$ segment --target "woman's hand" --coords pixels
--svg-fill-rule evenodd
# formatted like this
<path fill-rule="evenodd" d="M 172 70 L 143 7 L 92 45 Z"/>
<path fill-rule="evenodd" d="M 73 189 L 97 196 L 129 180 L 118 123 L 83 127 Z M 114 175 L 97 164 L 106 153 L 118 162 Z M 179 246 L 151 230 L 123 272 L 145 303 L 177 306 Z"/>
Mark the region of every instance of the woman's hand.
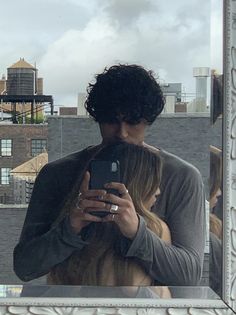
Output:
<path fill-rule="evenodd" d="M 102 200 L 106 194 L 106 190 L 89 190 L 89 185 L 90 175 L 88 171 L 87 171 L 84 176 L 83 180 L 80 187 L 80 191 L 78 194 L 78 199 L 76 208 L 73 209 L 70 214 L 70 222 L 72 227 L 76 233 L 79 233 L 83 227 L 87 226 L 90 222 L 102 222 L 102 218 L 89 214 L 89 211 L 100 211 L 106 208 L 106 204 Z"/>
<path fill-rule="evenodd" d="M 111 203 L 106 205 L 106 209 L 110 209 L 111 214 L 107 215 L 103 220 L 103 222 L 113 221 L 117 224 L 122 234 L 126 237 L 133 240 L 138 230 L 139 223 L 139 219 L 134 206 L 132 199 L 129 194 L 124 184 L 112 182 L 113 183 L 106 184 L 105 187 L 115 189 L 120 193 L 120 197 L 108 193 L 103 197 L 103 201 Z"/>
<path fill-rule="evenodd" d="M 88 171 L 87 171 L 84 176 L 83 180 L 80 187 L 80 193 L 78 194 L 78 198 L 77 207 L 72 210 L 70 214 L 70 222 L 72 227 L 76 233 L 80 233 L 83 228 L 92 222 L 103 222 L 114 221 L 118 226 L 122 234 L 126 237 L 130 239 L 134 238 L 137 232 L 139 224 L 139 220 L 131 198 L 124 184 L 115 182 L 106 184 L 104 188 L 111 188 L 115 189 L 120 193 L 120 197 L 107 193 L 105 189 L 103 190 L 89 190 L 89 185 L 90 175 Z M 90 214 L 91 211 L 95 212 L 106 211 L 110 214 L 103 218 Z"/>

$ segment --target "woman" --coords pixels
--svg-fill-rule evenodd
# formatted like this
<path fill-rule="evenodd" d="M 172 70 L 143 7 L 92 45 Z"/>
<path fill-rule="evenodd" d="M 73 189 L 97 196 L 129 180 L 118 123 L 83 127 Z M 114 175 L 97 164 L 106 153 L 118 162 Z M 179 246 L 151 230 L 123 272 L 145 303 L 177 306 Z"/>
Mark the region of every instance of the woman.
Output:
<path fill-rule="evenodd" d="M 221 220 L 216 214 L 212 213 L 213 209 L 216 207 L 218 200 L 222 193 L 221 191 L 222 181 L 222 151 L 214 146 L 210 146 L 210 196 L 209 200 L 210 214 L 210 231 L 216 235 L 219 239 L 222 239 L 222 222 Z"/>
<path fill-rule="evenodd" d="M 214 146 L 210 146 L 210 196 L 209 200 L 210 216 L 210 249 L 209 270 L 210 268 L 209 281 L 210 287 L 220 296 L 222 296 L 222 278 L 221 280 L 222 272 L 222 233 L 223 229 L 221 220 L 216 214 L 212 212 L 217 204 L 218 203 L 218 199 L 221 195 L 222 179 L 222 151 Z"/>
<path fill-rule="evenodd" d="M 152 280 L 139 263 L 139 261 L 132 257 L 126 258 L 119 252 L 117 244 L 125 237 L 121 231 L 122 227 L 119 224 L 119 214 L 109 214 L 102 222 L 89 224 L 86 228 L 85 238 L 88 243 L 79 253 L 75 252 L 65 261 L 53 268 L 48 278 L 49 284 L 84 285 L 108 285 L 112 286 L 149 285 L 153 284 Z M 160 157 L 155 153 L 150 152 L 147 148 L 127 143 L 118 143 L 108 145 L 102 148 L 95 158 L 106 160 L 118 160 L 120 165 L 121 183 L 108 183 L 107 188 L 114 188 L 118 190 L 119 197 L 108 193 L 110 200 L 106 200 L 116 205 L 120 211 L 124 210 L 125 205 L 129 204 L 135 212 L 139 221 L 142 216 L 145 220 L 148 228 L 160 237 L 167 242 L 171 241 L 170 233 L 166 224 L 151 211 L 151 207 L 155 202 L 160 192 L 159 187 L 160 185 L 162 165 Z M 74 212 L 76 201 L 76 196 L 70 196 L 64 208 L 64 212 Z M 112 222 L 107 219 L 112 216 L 113 220 Z"/>

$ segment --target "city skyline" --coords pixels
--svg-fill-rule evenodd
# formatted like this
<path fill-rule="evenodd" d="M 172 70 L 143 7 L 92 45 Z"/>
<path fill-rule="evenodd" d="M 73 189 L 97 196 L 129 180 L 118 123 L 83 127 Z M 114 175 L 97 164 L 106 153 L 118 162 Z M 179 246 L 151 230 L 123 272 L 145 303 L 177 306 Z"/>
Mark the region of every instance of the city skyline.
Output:
<path fill-rule="evenodd" d="M 104 67 L 118 62 L 125 63 L 137 63 L 153 70 L 158 75 L 160 82 L 181 82 L 186 92 L 191 93 L 195 92 L 195 80 L 192 73 L 194 67 L 210 67 L 222 72 L 222 17 L 221 0 L 206 1 L 202 0 L 181 1 L 168 0 L 164 2 L 151 0 L 112 0 L 93 0 L 88 3 L 74 0 L 67 0 L 62 3 L 58 0 L 31 0 L 23 0 L 19 2 L 14 0 L 1 4 L 2 12 L 6 12 L 1 16 L 0 27 L 3 48 L 0 52 L 0 74 L 6 74 L 7 68 L 21 58 L 34 65 L 39 69 L 39 77 L 44 77 L 44 92 L 53 96 L 56 104 L 72 106 L 77 104 L 77 96 L 79 92 L 84 92 L 88 83 L 93 80 L 95 74 L 102 71 Z M 7 11 L 11 16 L 11 21 L 7 16 Z"/>

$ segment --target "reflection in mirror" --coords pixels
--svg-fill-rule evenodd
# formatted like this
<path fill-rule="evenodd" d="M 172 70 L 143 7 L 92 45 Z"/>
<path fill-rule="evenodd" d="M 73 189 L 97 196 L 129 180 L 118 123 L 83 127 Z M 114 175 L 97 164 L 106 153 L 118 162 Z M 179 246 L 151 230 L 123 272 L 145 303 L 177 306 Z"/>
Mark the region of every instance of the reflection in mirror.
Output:
<path fill-rule="evenodd" d="M 209 205 L 208 203 L 210 214 L 210 276 L 209 281 L 211 288 L 221 296 L 222 296 L 222 237 L 223 233 L 222 226 L 222 204 L 221 200 L 222 192 L 222 150 L 219 149 L 213 146 L 210 146 L 210 169 L 209 192 Z"/>
<path fill-rule="evenodd" d="M 212 89 L 211 98 L 211 123 L 213 124 L 215 123 L 217 118 L 223 113 L 223 75 L 221 75 L 217 74 L 215 70 L 212 70 L 211 79 L 211 85 Z"/>
<path fill-rule="evenodd" d="M 23 297 L 74 297 L 78 298 L 81 297 L 92 298 L 96 297 L 103 298 L 129 298 L 140 299 L 138 298 L 152 299 L 163 298 L 168 299 L 175 298 L 182 299 L 190 297 L 193 299 L 220 299 L 209 287 L 173 287 L 158 286 L 144 287 L 104 287 L 82 286 L 75 286 L 71 287 L 67 286 L 48 286 L 42 285 L 38 286 L 24 285 L 0 285 L 0 299 L 12 297 L 16 298 Z M 190 296 L 187 291 L 192 291 Z"/>
<path fill-rule="evenodd" d="M 50 272 L 55 266 L 57 270 L 52 283 L 68 284 L 115 285 L 128 285 L 141 283 L 145 285 L 159 283 L 163 285 L 196 285 L 200 281 L 202 264 L 204 256 L 205 235 L 204 190 L 202 179 L 198 170 L 183 160 L 162 149 L 158 149 L 143 142 L 146 129 L 152 124 L 163 109 L 164 101 L 160 86 L 151 73 L 137 65 L 117 65 L 109 68 L 97 76 L 95 83 L 89 86 L 86 107 L 91 116 L 99 123 L 102 140 L 102 145 L 96 145 L 62 158 L 45 166 L 37 177 L 20 239 L 14 251 L 14 266 L 16 274 L 24 281 L 28 281 Z M 119 160 L 121 168 L 121 183 L 115 182 L 110 177 L 107 183 L 112 182 L 109 186 L 100 186 L 98 191 L 93 189 L 88 190 L 90 174 L 85 172 L 89 167 L 91 160 L 99 157 L 102 152 L 102 160 Z M 135 264 L 144 269 L 150 279 L 145 279 L 144 275 L 139 278 L 131 272 Z M 107 216 L 103 219 L 99 216 L 91 215 L 91 211 L 96 212 L 106 210 Z M 103 187 L 117 190 L 118 196 L 105 192 Z M 109 223 L 110 230 L 105 234 L 104 222 Z M 123 269 L 119 258 L 128 263 Z M 159 154 L 163 164 L 163 168 L 157 159 Z M 121 140 L 121 145 L 110 144 Z M 162 222 L 155 220 L 156 215 L 161 218 Z M 129 270 L 130 259 L 133 265 Z M 128 149 L 124 150 L 125 142 Z M 102 169 L 103 176 L 107 173 Z M 170 239 L 174 243 L 169 245 Z M 114 240 L 110 236 L 114 235 Z"/>
<path fill-rule="evenodd" d="M 37 72 L 32 64 L 37 60 L 37 67 L 45 80 L 45 94 L 52 94 L 55 102 L 54 107 L 49 108 L 44 104 L 44 110 L 39 110 L 40 104 L 27 104 L 25 100 L 19 105 L 12 101 L 13 116 L 9 115 L 9 108 L 1 102 L 1 160 L 2 164 L 0 194 L 2 205 L 1 209 L 3 238 L 2 251 L 6 252 L 1 268 L 1 283 L 21 283 L 12 270 L 12 251 L 18 241 L 25 216 L 27 207 L 36 177 L 44 165 L 73 152 L 101 142 L 98 126 L 86 117 L 51 117 L 46 120 L 46 115 L 56 112 L 60 114 L 77 113 L 77 103 L 76 96 L 78 92 L 78 115 L 86 114 L 80 105 L 85 96 L 85 90 L 95 73 L 100 73 L 104 67 L 119 62 L 137 63 L 155 71 L 159 76 L 158 81 L 166 98 L 166 105 L 162 115 L 147 131 L 145 141 L 154 147 L 159 147 L 176 155 L 200 169 L 206 187 L 208 178 L 209 167 L 207 153 L 209 143 L 216 145 L 211 139 L 209 128 L 209 94 L 206 88 L 209 84 L 209 77 L 205 78 L 204 101 L 199 107 L 195 85 L 202 67 L 209 70 L 210 58 L 209 28 L 210 24 L 210 1 L 184 1 L 177 3 L 172 0 L 161 2 L 141 0 L 137 2 L 131 1 L 106 1 L 102 4 L 98 1 L 90 1 L 90 4 L 77 4 L 68 0 L 66 8 L 58 3 L 57 14 L 38 26 L 35 20 L 34 25 L 38 30 L 37 43 L 45 43 L 45 34 L 49 34 L 46 38 L 47 46 L 40 46 L 38 51 L 27 55 L 28 65 L 20 58 L 20 63 L 15 63 L 29 45 L 27 41 L 15 48 L 16 54 L 5 53 L 1 60 L 5 60 L 1 71 L 8 69 L 9 78 L 12 71 L 22 71 L 22 63 L 31 77 L 37 82 L 38 94 L 44 94 L 41 80 L 37 77 Z M 51 203 L 50 214 L 55 210 L 53 195 L 64 201 L 65 190 L 53 185 L 56 190 L 48 197 Z M 165 206 L 160 211 L 160 219 L 169 223 L 172 234 L 176 232 L 173 227 L 173 217 L 167 218 Z M 51 230 L 48 226 L 40 227 L 38 220 L 39 212 L 35 212 L 32 229 L 37 232 L 41 228 L 46 232 Z M 185 279 L 181 273 L 179 280 L 173 284 L 196 284 L 196 279 Z M 205 267 L 201 284 L 208 285 L 207 255 L 205 255 Z M 1 79 L 1 95 L 7 95 L 7 77 Z M 30 28 L 25 17 L 20 25 L 24 34 Z M 167 197 L 164 193 L 165 188 L 163 183 L 160 198 L 162 204 L 167 204 Z M 71 231 L 67 225 L 64 236 L 66 244 Z M 215 124 L 214 135 L 219 136 L 219 121 Z M 72 179 L 71 174 L 64 174 L 70 184 L 65 186 L 69 189 Z M 174 234 L 174 242 L 181 248 L 182 238 L 177 240 Z M 50 12 L 50 7 L 55 9 L 51 2 L 48 2 L 46 12 Z M 45 278 L 33 281 L 33 283 L 45 283 Z M 24 280 L 37 278 L 28 273 Z M 45 12 L 42 5 L 37 4 L 39 12 Z M 193 78 L 193 68 L 198 68 L 197 75 Z M 52 24 L 60 25 L 55 32 Z M 182 222 L 189 228 L 187 221 L 184 217 Z M 38 261 L 44 269 L 44 259 Z M 28 122 L 39 122 L 43 124 L 32 125 Z M 19 13 L 24 14 L 23 7 L 19 7 Z M 6 3 L 5 11 L 11 11 Z M 55 234 L 59 231 L 54 224 Z M 201 250 L 194 248 L 198 255 Z M 58 74 L 63 73 L 63 81 Z M 43 189 L 47 187 L 45 178 Z M 175 222 L 182 220 L 180 215 Z M 167 194 L 174 193 L 171 188 Z M 73 109 L 67 108 L 74 103 Z M 12 177 L 9 182 L 10 168 Z M 78 19 L 82 11 L 84 16 Z M 75 248 L 78 244 L 69 244 Z M 20 118 L 16 125 L 16 117 Z M 10 224 L 8 219 L 10 214 L 11 219 Z M 165 283 L 165 278 L 159 282 Z M 198 12 L 201 4 L 202 11 Z M 65 19 L 62 24 L 60 19 Z M 199 224 L 202 229 L 204 224 Z M 60 262 L 55 258 L 55 263 Z M 185 240 L 189 237 L 184 235 Z M 30 112 L 31 116 L 25 113 Z"/>

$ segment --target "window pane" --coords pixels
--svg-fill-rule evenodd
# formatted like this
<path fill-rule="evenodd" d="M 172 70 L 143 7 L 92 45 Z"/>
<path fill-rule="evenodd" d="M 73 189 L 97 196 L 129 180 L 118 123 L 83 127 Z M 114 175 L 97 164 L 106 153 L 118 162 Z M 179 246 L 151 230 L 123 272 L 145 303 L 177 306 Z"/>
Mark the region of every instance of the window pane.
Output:
<path fill-rule="evenodd" d="M 34 156 L 35 156 L 43 152 L 47 149 L 47 140 L 45 139 L 34 139 L 32 140 L 31 141 L 31 155 Z"/>
<path fill-rule="evenodd" d="M 10 139 L 2 139 L 1 142 L 1 156 L 12 156 L 12 140 Z"/>
<path fill-rule="evenodd" d="M 11 168 L 1 168 L 1 184 L 4 185 L 8 185 L 9 183 L 10 174 Z"/>

